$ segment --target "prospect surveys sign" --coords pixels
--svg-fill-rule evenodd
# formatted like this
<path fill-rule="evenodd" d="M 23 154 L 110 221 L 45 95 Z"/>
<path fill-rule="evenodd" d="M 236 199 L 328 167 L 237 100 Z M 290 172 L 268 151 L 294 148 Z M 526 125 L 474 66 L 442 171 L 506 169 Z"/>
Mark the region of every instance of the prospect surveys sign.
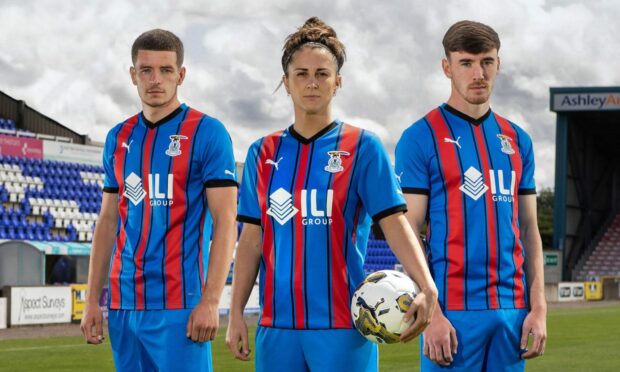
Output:
<path fill-rule="evenodd" d="M 40 324 L 57 323 L 67 323 L 71 322 L 72 293 L 71 287 L 63 287 L 50 286 L 46 287 L 11 287 L 10 294 L 10 325 Z"/>

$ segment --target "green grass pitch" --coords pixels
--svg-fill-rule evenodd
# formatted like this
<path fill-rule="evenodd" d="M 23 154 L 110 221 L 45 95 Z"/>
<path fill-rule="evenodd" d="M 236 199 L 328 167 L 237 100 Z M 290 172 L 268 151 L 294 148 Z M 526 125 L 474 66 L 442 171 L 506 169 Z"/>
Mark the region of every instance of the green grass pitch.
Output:
<path fill-rule="evenodd" d="M 564 309 L 550 310 L 548 318 L 548 341 L 545 355 L 541 358 L 529 361 L 526 365 L 526 371 L 620 371 L 620 305 L 607 307 Z M 109 341 L 100 346 L 86 345 L 80 337 L 58 337 L 0 341 L 0 371 L 114 371 Z M 386 345 L 380 347 L 380 371 L 419 371 L 419 344 L 416 340 L 408 344 Z M 224 343 L 225 329 L 220 329 L 217 339 L 213 345 L 214 371 L 253 371 L 253 363 L 244 363 L 233 359 Z M 253 340 L 255 327 L 251 327 L 250 332 Z"/>

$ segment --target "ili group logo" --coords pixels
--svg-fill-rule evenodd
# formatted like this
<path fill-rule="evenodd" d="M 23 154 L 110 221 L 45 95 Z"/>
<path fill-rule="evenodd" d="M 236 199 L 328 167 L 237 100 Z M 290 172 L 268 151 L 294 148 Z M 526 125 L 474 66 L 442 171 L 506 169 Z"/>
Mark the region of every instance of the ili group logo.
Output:
<path fill-rule="evenodd" d="M 496 170 L 490 169 L 488 174 L 489 178 L 489 183 L 493 202 L 512 202 L 514 194 L 516 178 L 516 171 L 510 171 L 509 176 L 509 180 L 505 179 L 503 170 Z M 472 199 L 476 201 L 488 191 L 489 187 L 484 182 L 484 176 L 479 170 L 472 166 L 471 165 L 464 174 L 464 183 L 459 188 L 461 191 Z M 507 181 L 509 185 L 507 189 L 506 185 Z"/>
<path fill-rule="evenodd" d="M 298 204 L 301 209 L 301 221 L 302 225 L 330 225 L 332 222 L 333 198 L 333 189 L 321 191 L 322 197 L 319 197 L 319 190 L 315 189 L 306 190 L 302 189 L 300 195 L 300 200 Z M 284 225 L 300 211 L 294 206 L 293 196 L 283 188 L 279 188 L 269 196 L 269 208 L 266 212 L 269 216 L 273 217 L 280 225 Z"/>
<path fill-rule="evenodd" d="M 150 206 L 171 206 L 173 203 L 173 188 L 174 178 L 173 174 L 169 174 L 160 178 L 160 174 L 149 174 L 148 178 Z M 134 206 L 139 205 L 148 194 L 144 188 L 142 179 L 136 174 L 132 172 L 125 180 L 125 190 L 123 194 L 126 198 L 132 202 Z"/>
<path fill-rule="evenodd" d="M 291 219 L 298 211 L 298 209 L 294 207 L 292 198 L 291 194 L 282 188 L 280 188 L 270 195 L 270 207 L 266 213 L 271 216 L 281 225 L 283 225 Z"/>

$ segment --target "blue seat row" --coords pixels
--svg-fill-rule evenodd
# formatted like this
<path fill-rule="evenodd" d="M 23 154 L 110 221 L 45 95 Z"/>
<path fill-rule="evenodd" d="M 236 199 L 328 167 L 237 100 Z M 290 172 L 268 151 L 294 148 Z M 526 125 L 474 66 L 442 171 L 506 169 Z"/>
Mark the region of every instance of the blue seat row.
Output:
<path fill-rule="evenodd" d="M 14 121 L 10 119 L 0 118 L 0 128 L 3 129 L 15 130 L 16 128 L 15 123 Z"/>
<path fill-rule="evenodd" d="M 7 155 L 0 155 L 0 163 L 16 164 L 22 168 L 22 171 L 33 170 L 38 169 L 41 173 L 45 170 L 52 170 L 56 171 L 63 170 L 73 170 L 85 172 L 100 173 L 104 172 L 102 166 L 89 164 L 65 162 L 52 160 L 46 160 L 25 158 Z"/>
<path fill-rule="evenodd" d="M 49 229 L 45 230 L 8 226 L 10 227 L 0 226 L 0 239 L 13 240 L 27 240 L 50 241 L 59 241 L 64 242 L 75 241 L 77 237 L 77 233 L 74 228 L 71 233 L 67 228 L 67 234 L 63 236 L 56 234 L 52 234 Z"/>

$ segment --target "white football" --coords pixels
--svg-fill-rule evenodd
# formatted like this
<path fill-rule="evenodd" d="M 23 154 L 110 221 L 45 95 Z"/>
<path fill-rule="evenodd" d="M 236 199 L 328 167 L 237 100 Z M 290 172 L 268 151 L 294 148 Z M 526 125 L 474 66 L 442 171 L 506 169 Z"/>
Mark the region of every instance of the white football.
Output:
<path fill-rule="evenodd" d="M 415 319 L 411 318 L 409 322 L 403 322 L 403 317 L 419 292 L 419 288 L 416 283 L 403 273 L 392 270 L 381 270 L 368 275 L 356 290 L 352 298 L 351 307 L 351 313 L 353 321 L 358 331 L 369 340 L 375 343 L 396 343 L 400 341 L 400 334 L 408 328 Z"/>

